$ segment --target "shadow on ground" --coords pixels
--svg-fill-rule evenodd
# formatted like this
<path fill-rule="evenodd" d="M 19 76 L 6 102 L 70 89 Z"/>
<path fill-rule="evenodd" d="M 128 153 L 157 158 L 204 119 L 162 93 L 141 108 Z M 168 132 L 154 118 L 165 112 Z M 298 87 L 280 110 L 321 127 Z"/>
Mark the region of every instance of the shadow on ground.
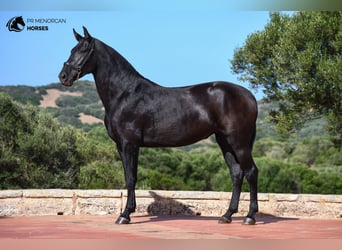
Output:
<path fill-rule="evenodd" d="M 147 213 L 150 215 L 189 215 L 199 215 L 201 214 L 197 213 L 191 209 L 191 206 L 182 203 L 172 198 L 168 197 L 164 197 L 160 195 L 153 191 L 149 191 L 150 195 L 153 197 L 154 201 L 149 205 L 147 209 Z"/>
<path fill-rule="evenodd" d="M 172 198 L 159 195 L 155 192 L 149 191 L 150 195 L 155 199 L 147 208 L 148 216 L 136 216 L 142 218 L 146 217 L 146 220 L 140 221 L 136 224 L 154 222 L 181 220 L 197 220 L 218 221 L 219 217 L 203 216 L 198 212 L 195 212 L 190 206 L 180 202 Z M 271 214 L 261 213 L 256 214 L 256 220 L 258 224 L 265 224 L 276 223 L 280 221 L 298 220 L 298 218 L 279 217 Z M 233 221 L 243 221 L 246 217 L 238 216 L 233 216 Z M 155 217 L 150 218 L 154 215 Z"/>
<path fill-rule="evenodd" d="M 151 214 L 147 216 L 137 216 L 135 217 L 142 218 L 146 218 L 146 220 L 144 220 L 137 222 L 130 222 L 133 224 L 141 224 L 154 222 L 173 221 L 178 221 L 176 220 L 185 221 L 190 221 L 194 220 L 203 221 L 217 221 L 218 223 L 219 217 L 203 216 L 197 215 L 155 215 L 157 216 L 151 218 Z M 281 221 L 284 221 L 299 220 L 298 218 L 280 217 L 275 216 L 268 214 L 257 214 L 256 217 L 257 224 L 266 224 L 277 223 Z M 233 217 L 233 223 L 236 222 L 241 222 L 241 225 L 245 217 L 241 216 L 239 216 Z"/>

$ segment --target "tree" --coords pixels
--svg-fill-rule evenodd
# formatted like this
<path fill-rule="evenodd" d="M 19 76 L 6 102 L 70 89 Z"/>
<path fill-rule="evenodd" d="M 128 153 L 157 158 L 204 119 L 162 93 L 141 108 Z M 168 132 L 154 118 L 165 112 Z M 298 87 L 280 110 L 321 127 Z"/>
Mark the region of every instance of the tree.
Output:
<path fill-rule="evenodd" d="M 251 87 L 255 89 L 262 89 L 266 96 L 265 101 L 278 101 L 279 109 L 270 112 L 272 120 L 277 124 L 278 132 L 284 135 L 288 135 L 296 130 L 306 121 L 321 115 L 325 116 L 328 121 L 327 128 L 335 145 L 341 148 L 342 140 L 342 60 L 342 11 L 335 12 L 298 12 L 290 16 L 278 13 L 270 13 L 270 20 L 263 30 L 250 34 L 247 38 L 244 45 L 235 51 L 231 67 L 234 73 L 239 74 L 239 80 L 250 82 Z"/>
<path fill-rule="evenodd" d="M 20 188 L 26 186 L 29 181 L 28 178 L 25 166 L 27 161 L 21 157 L 20 143 L 19 140 L 20 136 L 25 133 L 31 133 L 33 130 L 32 122 L 36 114 L 34 110 L 30 107 L 22 108 L 22 106 L 13 101 L 6 93 L 0 93 L 0 189 L 13 188 Z"/>
<path fill-rule="evenodd" d="M 22 105 L 14 101 L 6 94 L 0 93 L 0 189 L 17 188 L 72 188 L 77 187 L 77 176 L 79 172 L 81 157 L 77 149 L 78 141 L 77 131 L 70 126 L 62 127 L 57 120 L 44 112 L 40 112 L 31 105 Z"/>
<path fill-rule="evenodd" d="M 125 188 L 123 168 L 121 162 L 118 161 L 113 163 L 109 162 L 93 161 L 86 165 L 81 167 L 78 177 L 79 184 L 79 188 L 84 189 L 120 189 Z"/>

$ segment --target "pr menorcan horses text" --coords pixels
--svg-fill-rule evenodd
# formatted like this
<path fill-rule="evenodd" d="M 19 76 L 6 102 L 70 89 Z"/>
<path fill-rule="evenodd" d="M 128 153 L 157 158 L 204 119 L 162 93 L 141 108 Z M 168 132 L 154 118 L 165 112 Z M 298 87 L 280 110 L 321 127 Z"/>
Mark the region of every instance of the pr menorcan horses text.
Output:
<path fill-rule="evenodd" d="M 231 201 L 226 213 L 219 219 L 219 223 L 231 223 L 232 214 L 237 212 L 243 180 L 245 176 L 250 186 L 250 208 L 243 224 L 255 225 L 255 215 L 258 210 L 257 189 L 258 171 L 251 154 L 256 131 L 257 105 L 255 98 L 249 91 L 242 87 L 229 82 L 217 81 L 182 87 L 169 88 L 158 85 L 139 74 L 127 60 L 111 47 L 90 35 L 84 26 L 84 38 L 73 29 L 74 35 L 78 43 L 71 51 L 71 55 L 64 65 L 59 75 L 60 82 L 66 86 L 71 86 L 74 82 L 86 74 L 93 73 L 97 90 L 105 109 L 105 115 L 104 122 L 109 135 L 115 142 L 123 164 L 127 191 L 127 201 L 125 209 L 117 220 L 116 224 L 126 224 L 130 222 L 130 215 L 136 209 L 135 188 L 137 180 L 137 168 L 139 151 L 139 147 L 174 147 L 188 145 L 208 137 L 214 134 L 228 166 L 233 183 L 233 189 Z"/>

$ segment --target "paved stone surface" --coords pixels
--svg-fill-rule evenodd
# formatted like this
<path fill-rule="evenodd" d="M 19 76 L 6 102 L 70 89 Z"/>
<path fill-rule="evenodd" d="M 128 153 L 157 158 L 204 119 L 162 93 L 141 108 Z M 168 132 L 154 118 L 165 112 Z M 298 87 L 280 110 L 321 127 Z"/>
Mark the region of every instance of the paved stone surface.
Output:
<path fill-rule="evenodd" d="M 132 216 L 132 223 L 128 225 L 118 225 L 114 224 L 116 217 L 112 215 L 100 216 L 75 215 L 73 216 L 58 216 L 0 217 L 0 239 L 133 239 L 242 239 L 342 239 L 342 219 L 337 219 L 333 220 L 284 218 L 276 217 L 268 215 L 257 215 L 257 224 L 253 226 L 242 225 L 243 217 L 235 217 L 231 224 L 217 224 L 217 217 L 192 216 Z"/>

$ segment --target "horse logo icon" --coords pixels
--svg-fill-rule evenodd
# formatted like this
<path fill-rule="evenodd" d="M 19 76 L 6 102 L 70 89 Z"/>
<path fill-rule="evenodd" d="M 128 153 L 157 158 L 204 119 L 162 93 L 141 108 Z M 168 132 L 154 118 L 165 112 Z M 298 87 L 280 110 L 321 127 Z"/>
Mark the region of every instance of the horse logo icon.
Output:
<path fill-rule="evenodd" d="M 22 17 L 23 16 L 17 16 L 12 18 L 7 22 L 6 27 L 7 27 L 9 31 L 17 32 L 21 32 L 24 28 L 25 27 L 25 23 Z"/>

